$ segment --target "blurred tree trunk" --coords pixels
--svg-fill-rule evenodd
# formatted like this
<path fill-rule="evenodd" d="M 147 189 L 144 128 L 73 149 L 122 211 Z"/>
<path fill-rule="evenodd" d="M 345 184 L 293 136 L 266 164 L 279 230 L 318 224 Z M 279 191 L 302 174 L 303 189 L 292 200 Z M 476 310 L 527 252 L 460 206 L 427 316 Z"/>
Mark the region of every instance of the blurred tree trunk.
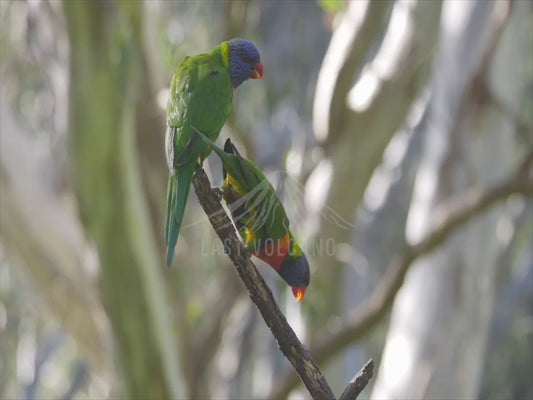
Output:
<path fill-rule="evenodd" d="M 486 341 L 496 290 L 499 262 L 509 243 L 512 223 L 509 205 L 501 204 L 451 236 L 443 247 L 413 265 L 394 304 L 383 358 L 372 396 L 379 399 L 413 398 L 477 398 L 484 359 Z M 507 62 L 498 70 L 491 69 L 494 65 L 493 51 L 499 44 L 502 29 L 507 20 L 510 2 L 462 2 L 446 1 L 443 9 L 440 44 L 433 76 L 428 128 L 423 159 L 417 177 L 407 225 L 408 240 L 414 244 L 431 228 L 441 205 L 471 186 L 489 186 L 505 176 L 517 163 L 516 136 L 517 122 L 496 99 L 511 98 L 514 106 L 520 94 L 512 91 L 524 85 L 524 78 L 510 61 L 528 49 L 517 46 L 512 38 L 500 43 L 506 48 Z"/>
<path fill-rule="evenodd" d="M 440 17 L 441 1 L 396 1 L 354 1 L 349 3 L 336 28 L 319 74 L 313 109 L 313 123 L 316 137 L 323 145 L 326 155 L 306 182 L 306 201 L 313 203 L 318 234 L 313 241 L 318 250 L 312 263 L 317 267 L 313 274 L 313 289 L 322 293 L 322 302 L 315 304 L 319 312 L 311 322 L 311 332 L 319 332 L 324 323 L 336 321 L 346 309 L 341 305 L 346 278 L 346 262 L 353 262 L 342 255 L 341 248 L 352 248 L 356 210 L 362 204 L 364 193 L 373 174 L 382 161 L 383 154 L 395 133 L 401 129 L 413 104 L 419 97 L 428 80 L 432 65 L 434 48 L 438 35 L 435 29 Z M 337 369 L 326 375 L 338 377 L 338 382 L 331 382 L 332 386 L 342 385 L 344 368 L 337 364 Z M 332 242 L 335 247 L 335 254 L 325 250 Z M 331 176 L 330 186 L 323 184 L 329 180 L 324 175 Z M 316 198 L 321 198 L 323 203 L 317 204 Z"/>
<path fill-rule="evenodd" d="M 70 44 L 70 100 L 69 121 L 72 180 L 78 197 L 81 216 L 89 235 L 97 244 L 101 269 L 101 289 L 104 304 L 111 321 L 115 339 L 117 357 L 124 375 L 125 391 L 128 396 L 138 398 L 177 398 L 181 392 L 174 335 L 167 314 L 163 286 L 159 272 L 163 263 L 159 258 L 141 182 L 136 150 L 135 125 L 135 106 L 141 80 L 139 49 L 135 46 L 140 36 L 142 3 L 125 1 L 120 3 L 64 1 L 64 7 Z"/>
<path fill-rule="evenodd" d="M 314 182 L 327 192 L 324 199 L 327 206 L 345 220 L 351 222 L 355 217 L 355 212 L 362 199 L 369 180 L 382 159 L 383 152 L 394 134 L 400 128 L 412 104 L 426 83 L 432 63 L 432 54 L 437 35 L 432 28 L 438 24 L 441 3 L 437 1 L 429 2 L 424 1 L 406 2 L 401 1 L 394 4 L 388 28 L 381 43 L 383 20 L 387 14 L 387 2 L 350 2 L 347 10 L 333 37 L 319 75 L 313 115 L 317 138 L 325 143 L 327 158 L 316 168 L 318 172 L 328 163 L 331 170 L 332 180 L 329 188 L 324 187 L 324 180 L 314 181 L 312 174 L 307 184 Z M 326 320 L 337 312 L 342 292 L 334 288 L 342 287 L 344 261 L 322 251 L 315 261 L 319 267 L 315 273 L 313 287 L 326 293 L 317 323 L 321 327 Z M 322 246 L 333 240 L 336 245 L 351 243 L 353 231 L 336 223 L 323 205 L 320 209 L 320 230 L 315 242 Z M 364 65 L 372 45 L 381 45 L 378 52 L 369 63 Z M 344 37 L 347 29 L 354 30 L 352 41 L 348 46 Z M 354 87 L 350 85 L 355 74 L 359 74 Z M 406 29 L 399 35 L 396 29 L 400 25 Z M 339 77 L 332 80 L 331 75 Z"/>
<path fill-rule="evenodd" d="M 109 353 L 110 347 L 109 325 L 100 303 L 94 275 L 90 273 L 84 258 L 85 242 L 80 223 L 72 209 L 66 207 L 51 176 L 52 167 L 50 158 L 44 156 L 30 136 L 17 122 L 8 106 L 7 97 L 3 87 L 0 91 L 0 111 L 2 127 L 0 131 L 0 225 L 2 242 L 8 259 L 31 280 L 38 294 L 64 328 L 74 337 L 84 354 L 89 360 L 94 373 L 103 377 L 113 379 L 114 373 Z"/>

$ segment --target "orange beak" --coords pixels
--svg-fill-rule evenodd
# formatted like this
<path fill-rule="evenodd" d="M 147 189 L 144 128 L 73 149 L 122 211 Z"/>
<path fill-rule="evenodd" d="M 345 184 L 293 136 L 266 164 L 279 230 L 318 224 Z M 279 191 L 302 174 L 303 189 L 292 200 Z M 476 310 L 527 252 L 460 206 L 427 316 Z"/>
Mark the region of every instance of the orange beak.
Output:
<path fill-rule="evenodd" d="M 264 74 L 264 68 L 262 63 L 257 63 L 254 68 L 250 77 L 252 79 L 262 79 Z"/>
<path fill-rule="evenodd" d="M 292 289 L 293 294 L 295 297 L 297 302 L 298 302 L 302 301 L 305 295 L 306 289 L 306 287 L 297 287 L 293 286 Z"/>

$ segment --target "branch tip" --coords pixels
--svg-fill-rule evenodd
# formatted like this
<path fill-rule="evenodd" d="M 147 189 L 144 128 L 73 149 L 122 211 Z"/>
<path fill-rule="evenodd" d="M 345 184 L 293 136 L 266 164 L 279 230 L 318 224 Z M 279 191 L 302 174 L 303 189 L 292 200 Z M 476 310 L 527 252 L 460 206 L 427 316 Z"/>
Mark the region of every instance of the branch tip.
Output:
<path fill-rule="evenodd" d="M 371 358 L 363 367 L 352 379 L 342 394 L 339 398 L 339 400 L 355 400 L 358 396 L 365 388 L 373 376 L 374 362 Z"/>

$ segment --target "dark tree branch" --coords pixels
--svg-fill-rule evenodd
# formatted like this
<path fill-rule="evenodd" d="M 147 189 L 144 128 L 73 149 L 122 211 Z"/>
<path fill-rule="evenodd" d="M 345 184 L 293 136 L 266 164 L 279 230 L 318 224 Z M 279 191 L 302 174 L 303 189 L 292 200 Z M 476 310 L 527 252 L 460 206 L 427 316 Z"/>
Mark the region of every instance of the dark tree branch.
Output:
<path fill-rule="evenodd" d="M 220 203 L 220 191 L 211 187 L 210 182 L 203 169 L 198 167 L 193 180 L 193 184 L 200 203 L 207 215 L 215 231 L 223 243 L 225 251 L 228 255 L 236 268 L 237 272 L 248 292 L 250 297 L 259 310 L 264 320 L 278 343 L 280 349 L 291 363 L 303 382 L 313 399 L 327 400 L 335 398 L 325 378 L 307 350 L 299 340 L 279 308 L 270 290 L 255 266 L 250 260 L 250 255 L 243 246 L 229 218 Z M 369 360 L 363 368 L 352 380 L 341 396 L 341 400 L 355 400 L 359 394 L 366 386 L 373 373 L 373 361 Z"/>
<path fill-rule="evenodd" d="M 368 383 L 373 376 L 374 363 L 371 358 L 356 375 L 352 379 L 349 384 L 339 398 L 339 400 L 351 400 L 356 399 Z"/>
<path fill-rule="evenodd" d="M 523 161 L 518 167 L 514 173 L 498 185 L 488 189 L 472 188 L 459 198 L 451 201 L 443 206 L 436 216 L 434 228 L 421 240 L 414 244 L 405 244 L 402 252 L 392 259 L 387 268 L 387 272 L 367 301 L 353 311 L 339 331 L 334 334 L 324 337 L 311 347 L 311 352 L 318 363 L 324 363 L 345 347 L 359 339 L 378 323 L 386 314 L 390 308 L 398 292 L 411 265 L 420 257 L 429 253 L 445 241 L 453 231 L 459 228 L 494 204 L 514 194 L 520 194 L 529 197 L 533 196 L 533 179 L 531 170 L 533 162 L 533 149 L 530 149 Z M 289 371 L 278 380 L 279 384 L 270 398 L 275 399 L 285 398 L 298 382 L 294 375 Z"/>
<path fill-rule="evenodd" d="M 250 297 L 257 307 L 266 323 L 271 330 L 278 343 L 280 349 L 289 360 L 300 377 L 311 395 L 315 399 L 331 399 L 335 398 L 326 380 L 320 371 L 316 363 L 312 360 L 308 351 L 300 342 L 276 303 L 270 290 L 255 266 L 249 259 L 249 255 L 243 246 L 232 224 L 220 203 L 220 195 L 212 189 L 208 178 L 203 169 L 198 168 L 193 181 L 196 193 L 202 207 L 208 216 L 211 223 L 217 234 L 223 243 L 225 251 L 235 266 L 238 274 L 249 293 Z"/>

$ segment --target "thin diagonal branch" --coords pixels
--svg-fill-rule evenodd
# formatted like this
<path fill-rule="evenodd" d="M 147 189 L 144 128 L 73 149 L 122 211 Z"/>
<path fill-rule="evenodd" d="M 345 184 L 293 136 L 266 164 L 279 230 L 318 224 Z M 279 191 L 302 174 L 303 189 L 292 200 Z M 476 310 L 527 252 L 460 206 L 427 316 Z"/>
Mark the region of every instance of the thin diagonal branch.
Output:
<path fill-rule="evenodd" d="M 533 149 L 530 149 L 524 160 L 514 172 L 506 179 L 496 186 L 487 189 L 473 188 L 457 199 L 443 206 L 437 214 L 434 228 L 421 240 L 414 244 L 405 244 L 403 251 L 391 260 L 387 268 L 387 272 L 368 300 L 352 312 L 339 331 L 334 334 L 324 337 L 311 347 L 311 352 L 318 363 L 323 363 L 327 361 L 345 347 L 359 339 L 371 329 L 386 315 L 403 283 L 405 277 L 411 265 L 420 257 L 432 251 L 445 241 L 452 232 L 500 201 L 514 194 L 520 194 L 529 197 L 533 196 L 533 178 L 531 172 L 533 161 Z M 278 379 L 279 385 L 269 398 L 274 399 L 285 398 L 298 382 L 294 375 L 289 371 Z"/>
<path fill-rule="evenodd" d="M 335 399 L 333 394 L 326 380 L 306 349 L 299 340 L 279 308 L 270 290 L 255 266 L 249 259 L 249 255 L 244 248 L 220 202 L 220 197 L 211 187 L 209 180 L 202 168 L 198 168 L 193 180 L 193 184 L 200 203 L 207 215 L 217 234 L 223 243 L 225 251 L 233 262 L 238 274 L 249 293 L 250 297 L 259 310 L 263 318 L 275 337 L 281 350 L 296 370 L 311 395 L 315 399 Z"/>
<path fill-rule="evenodd" d="M 339 398 L 339 400 L 352 400 L 357 398 L 358 396 L 367 385 L 373 375 L 374 362 L 371 358 L 356 375 L 352 379 L 344 391 Z"/>

